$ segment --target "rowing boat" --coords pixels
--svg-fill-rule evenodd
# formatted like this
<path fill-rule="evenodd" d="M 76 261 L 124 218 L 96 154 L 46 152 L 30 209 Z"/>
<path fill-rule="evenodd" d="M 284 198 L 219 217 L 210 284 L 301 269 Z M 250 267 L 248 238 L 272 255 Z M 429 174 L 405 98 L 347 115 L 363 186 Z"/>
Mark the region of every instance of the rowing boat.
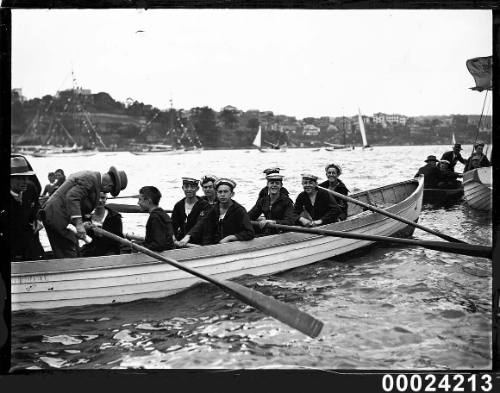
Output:
<path fill-rule="evenodd" d="M 56 260 L 11 262 L 11 295 L 13 311 L 29 309 L 47 309 L 60 307 L 127 302 L 147 298 L 159 298 L 175 294 L 202 281 L 195 277 L 144 254 L 135 253 L 111 256 Z M 288 232 L 245 241 L 166 251 L 161 254 L 218 279 L 229 279 L 244 275 L 266 275 L 291 269 L 350 252 L 371 245 L 371 241 L 332 237 L 310 234 Z M 414 222 L 418 220 L 422 205 L 423 187 L 423 177 L 351 195 L 357 200 L 377 206 Z M 340 231 L 389 236 L 410 236 L 414 228 L 384 215 L 367 211 L 355 204 L 348 203 L 348 220 L 322 226 L 321 228 Z"/>
<path fill-rule="evenodd" d="M 446 205 L 457 203 L 461 201 L 465 192 L 462 186 L 457 188 L 448 189 L 436 188 L 425 188 L 423 195 L 423 203 L 433 204 Z"/>
<path fill-rule="evenodd" d="M 463 183 L 465 198 L 468 205 L 475 209 L 489 211 L 492 209 L 492 166 L 488 167 L 481 167 L 464 173 L 463 178 Z"/>

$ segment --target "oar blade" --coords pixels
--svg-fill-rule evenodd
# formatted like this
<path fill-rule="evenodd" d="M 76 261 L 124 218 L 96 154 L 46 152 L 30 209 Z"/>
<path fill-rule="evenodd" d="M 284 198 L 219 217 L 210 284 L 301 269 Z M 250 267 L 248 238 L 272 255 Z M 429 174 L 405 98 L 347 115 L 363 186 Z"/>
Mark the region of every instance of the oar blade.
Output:
<path fill-rule="evenodd" d="M 234 296 L 246 303 L 260 310 L 266 314 L 275 318 L 285 324 L 313 338 L 317 337 L 320 333 L 323 327 L 323 322 L 306 313 L 301 311 L 293 306 L 277 300 L 273 298 L 234 282 L 225 280 L 219 282 L 224 286 L 231 291 Z"/>
<path fill-rule="evenodd" d="M 475 245 L 470 244 L 466 243 L 451 243 L 428 241 L 422 241 L 423 245 L 427 248 L 439 251 L 443 251 L 455 253 L 463 255 L 478 257 L 487 258 L 492 259 L 492 248 L 487 246 Z"/>

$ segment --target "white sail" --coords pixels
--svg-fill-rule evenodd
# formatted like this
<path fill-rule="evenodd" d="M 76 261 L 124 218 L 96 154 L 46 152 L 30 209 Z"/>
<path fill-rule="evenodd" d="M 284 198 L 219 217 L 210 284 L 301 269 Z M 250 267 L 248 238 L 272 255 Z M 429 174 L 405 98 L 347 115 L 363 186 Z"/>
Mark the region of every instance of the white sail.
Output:
<path fill-rule="evenodd" d="M 359 107 L 358 109 L 358 118 L 360 131 L 362 138 L 363 143 L 363 147 L 365 147 L 369 146 L 367 142 L 366 133 L 365 129 L 364 124 L 361 113 Z"/>
<path fill-rule="evenodd" d="M 452 143 L 453 145 L 457 143 L 456 142 L 454 131 L 452 134 Z"/>
<path fill-rule="evenodd" d="M 261 146 L 261 126 L 259 125 L 258 133 L 256 135 L 253 141 L 253 145 L 259 148 L 260 150 Z"/>

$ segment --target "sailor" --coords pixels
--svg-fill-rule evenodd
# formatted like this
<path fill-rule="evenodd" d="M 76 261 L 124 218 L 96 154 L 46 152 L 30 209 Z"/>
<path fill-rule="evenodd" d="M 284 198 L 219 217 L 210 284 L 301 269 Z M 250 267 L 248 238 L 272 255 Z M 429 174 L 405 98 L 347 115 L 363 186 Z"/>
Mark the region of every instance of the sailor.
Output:
<path fill-rule="evenodd" d="M 277 173 L 279 174 L 281 169 L 277 167 L 271 167 L 273 168 L 268 168 L 263 171 L 263 172 L 266 176 L 266 180 L 267 180 L 267 176 L 271 174 Z M 267 185 L 265 186 L 267 187 L 262 188 L 259 193 L 258 198 L 259 199 L 267 195 L 269 191 Z M 285 187 L 281 187 L 280 192 L 281 193 L 287 196 L 290 195 L 288 191 Z"/>
<path fill-rule="evenodd" d="M 277 173 L 271 173 L 266 176 L 267 184 L 268 194 L 260 198 L 248 213 L 251 220 L 256 220 L 263 214 L 265 218 L 258 221 L 261 230 L 265 228 L 267 224 L 271 224 L 294 225 L 297 219 L 297 216 L 294 211 L 293 201 L 286 195 L 280 192 L 283 186 L 283 176 Z M 267 228 L 264 232 L 266 234 L 270 234 L 280 232 L 274 229 Z"/>
<path fill-rule="evenodd" d="M 152 186 L 145 186 L 140 189 L 138 203 L 142 210 L 149 213 L 149 217 L 146 224 L 146 229 L 145 240 L 141 244 L 150 250 L 159 252 L 175 248 L 174 247 L 174 237 L 172 224 L 172 220 L 168 214 L 159 206 L 159 203 L 162 195 L 156 187 Z"/>
<path fill-rule="evenodd" d="M 303 226 L 310 227 L 332 223 L 337 221 L 342 212 L 340 207 L 332 196 L 327 191 L 317 188 L 317 183 L 318 177 L 312 174 L 302 174 L 302 184 L 304 191 L 299 194 L 296 200 L 294 208 L 297 215 L 299 217 L 297 221 Z"/>
<path fill-rule="evenodd" d="M 462 150 L 461 145 L 460 143 L 455 143 L 452 149 L 452 151 L 448 151 L 443 154 L 441 158 L 441 160 L 446 160 L 450 162 L 449 170 L 453 171 L 455 170 L 455 166 L 458 161 L 465 165 L 466 164 L 466 160 L 462 157 L 460 151 Z"/>
<path fill-rule="evenodd" d="M 244 207 L 232 199 L 234 195 L 234 190 L 236 183 L 231 179 L 225 178 L 221 178 L 216 181 L 215 186 L 217 193 L 217 202 L 204 219 L 199 221 L 180 242 L 181 247 L 189 242 L 205 245 L 209 244 L 224 243 L 240 240 L 250 240 L 254 238 L 255 234 L 247 212 Z"/>
<path fill-rule="evenodd" d="M 461 187 L 461 182 L 455 179 L 464 175 L 453 172 L 450 169 L 450 162 L 446 160 L 440 160 L 439 162 L 440 178 L 438 184 L 437 183 L 438 188 L 450 189 L 457 188 Z"/>
<path fill-rule="evenodd" d="M 44 250 L 40 243 L 38 231 L 42 228 L 41 222 L 37 218 L 39 207 L 38 198 L 41 190 L 35 174 L 23 156 L 13 156 L 11 160 L 10 191 L 10 205 L 8 221 L 4 227 L 9 228 L 9 241 L 11 257 L 12 262 L 13 261 L 44 259 Z"/>
<path fill-rule="evenodd" d="M 215 182 L 218 178 L 212 175 L 206 175 L 201 178 L 200 183 L 204 194 L 201 198 L 209 203 L 210 206 L 214 205 L 217 199 L 216 198 L 216 194 L 214 186 Z"/>
<path fill-rule="evenodd" d="M 123 237 L 123 227 L 122 218 L 119 213 L 107 206 L 105 206 L 107 199 L 107 195 L 102 191 L 97 205 L 92 213 L 84 218 L 84 225 L 93 241 L 83 246 L 80 251 L 80 256 L 99 256 L 120 254 L 121 247 L 119 243 L 113 240 L 97 234 L 92 231 L 91 223 L 92 224 L 118 236 Z"/>
<path fill-rule="evenodd" d="M 199 181 L 198 179 L 187 177 L 182 177 L 182 187 L 185 197 L 176 203 L 173 208 L 172 217 L 173 232 L 175 237 L 174 242 L 182 239 L 197 222 L 199 220 L 203 218 L 211 207 L 211 205 L 205 200 L 197 196 L 196 194 L 199 189 L 198 185 Z"/>
<path fill-rule="evenodd" d="M 55 258 L 70 258 L 78 256 L 78 239 L 85 239 L 86 233 L 82 218 L 93 211 L 99 202 L 100 192 L 109 193 L 116 197 L 127 185 L 127 177 L 125 172 L 117 170 L 113 165 L 106 173 L 100 173 L 96 171 L 82 171 L 70 175 L 64 182 L 50 197 L 43 208 L 41 214 Z M 76 227 L 76 234 L 67 228 L 70 223 Z"/>
<path fill-rule="evenodd" d="M 437 185 L 441 178 L 441 173 L 437 165 L 438 161 L 435 155 L 429 155 L 425 161 L 427 163 L 422 167 L 420 167 L 418 171 L 415 175 L 415 179 L 421 175 L 424 175 L 424 188 L 437 188 Z"/>
<path fill-rule="evenodd" d="M 483 152 L 484 146 L 485 145 L 483 142 L 479 142 L 474 145 L 474 151 L 467 161 L 466 166 L 465 164 L 464 172 L 471 170 L 471 165 L 469 165 L 472 156 L 473 155 L 475 155 L 479 157 L 479 167 L 486 167 L 491 166 L 491 163 Z"/>
<path fill-rule="evenodd" d="M 327 180 L 319 184 L 322 187 L 327 188 L 331 190 L 347 196 L 349 191 L 343 182 L 339 178 L 342 172 L 341 167 L 336 164 L 333 163 L 326 165 L 325 170 Z M 346 220 L 347 216 L 348 205 L 346 200 L 339 198 L 334 198 L 342 210 L 342 212 L 339 216 L 339 220 Z"/>

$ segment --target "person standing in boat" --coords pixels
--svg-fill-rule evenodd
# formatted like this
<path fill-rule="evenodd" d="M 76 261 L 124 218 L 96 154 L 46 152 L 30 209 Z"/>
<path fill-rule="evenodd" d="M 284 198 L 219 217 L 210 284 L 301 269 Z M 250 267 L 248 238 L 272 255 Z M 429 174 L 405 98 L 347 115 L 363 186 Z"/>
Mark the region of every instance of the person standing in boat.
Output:
<path fill-rule="evenodd" d="M 337 192 L 344 195 L 348 195 L 349 191 L 343 182 L 339 178 L 342 172 L 342 171 L 339 165 L 333 163 L 329 164 L 325 167 L 325 172 L 328 180 L 325 181 L 319 184 L 320 186 Z M 347 217 L 348 206 L 347 201 L 343 199 L 339 199 L 335 198 L 336 202 L 341 207 L 342 212 L 339 216 L 339 220 L 345 220 Z"/>
<path fill-rule="evenodd" d="M 83 217 L 91 213 L 97 206 L 101 192 L 110 193 L 116 197 L 127 185 L 127 177 L 124 171 L 118 171 L 113 165 L 106 174 L 95 171 L 82 171 L 70 175 L 64 182 L 49 198 L 41 211 L 41 215 L 48 237 L 55 258 L 73 258 L 78 256 L 78 239 L 84 239 L 86 235 L 86 230 L 83 224 Z M 67 228 L 70 223 L 76 227 L 76 234 Z"/>
<path fill-rule="evenodd" d="M 113 240 L 94 233 L 93 232 L 90 225 L 94 225 L 123 238 L 123 227 L 122 218 L 120 214 L 114 210 L 105 206 L 107 199 L 107 195 L 101 191 L 98 203 L 91 215 L 84 217 L 84 225 L 93 241 L 84 245 L 80 251 L 80 255 L 85 257 L 90 256 L 96 256 L 115 255 L 120 254 L 121 247 L 119 243 Z"/>
<path fill-rule="evenodd" d="M 264 170 L 263 172 L 266 176 L 266 180 L 267 180 L 267 176 L 271 174 L 279 174 L 280 172 L 280 168 L 276 167 L 272 168 L 269 168 Z M 258 198 L 259 199 L 269 194 L 269 190 L 267 184 L 265 187 L 261 189 L 259 193 Z M 281 187 L 280 192 L 281 193 L 286 196 L 290 196 L 288 191 L 285 187 Z"/>
<path fill-rule="evenodd" d="M 201 178 L 201 179 L 200 183 L 204 194 L 205 195 L 200 198 L 208 202 L 209 205 L 212 206 L 216 203 L 217 200 L 214 186 L 215 182 L 217 179 L 215 176 L 211 175 L 206 175 Z"/>
<path fill-rule="evenodd" d="M 11 165 L 9 205 L 9 214 L 8 221 L 4 223 L 3 227 L 9 229 L 9 241 L 11 261 L 36 260 L 44 258 L 44 251 L 39 239 L 39 231 L 42 227 L 41 223 L 37 218 L 37 214 L 40 207 L 38 200 L 41 188 L 34 172 L 29 166 L 25 158 L 21 156 L 11 157 Z"/>
<path fill-rule="evenodd" d="M 429 155 L 425 161 L 427 164 L 422 167 L 420 167 L 418 171 L 414 177 L 416 178 L 420 176 L 420 175 L 424 175 L 424 188 L 430 189 L 431 188 L 437 188 L 438 183 L 441 178 L 441 173 L 437 165 L 438 161 L 435 155 Z"/>
<path fill-rule="evenodd" d="M 176 243 L 183 238 L 195 224 L 207 214 L 211 207 L 207 201 L 197 196 L 196 194 L 199 189 L 199 180 L 197 179 L 186 177 L 182 177 L 182 189 L 185 195 L 185 197 L 176 203 L 173 208 L 172 217 L 173 232 L 175 237 L 173 242 Z"/>
<path fill-rule="evenodd" d="M 297 219 L 297 215 L 295 214 L 293 202 L 288 196 L 281 192 L 281 188 L 283 187 L 283 176 L 277 173 L 272 173 L 266 176 L 267 184 L 268 194 L 260 198 L 248 213 L 251 220 L 257 220 L 263 213 L 265 218 L 259 221 L 259 226 L 260 230 L 264 230 L 264 234 L 278 233 L 279 231 L 269 228 L 265 228 L 267 224 L 271 224 L 294 225 Z"/>
<path fill-rule="evenodd" d="M 483 152 L 484 147 L 484 143 L 480 142 L 481 143 L 476 143 L 474 146 L 474 151 L 472 155 L 468 159 L 464 169 L 464 173 L 472 169 L 470 164 L 469 163 L 471 160 L 472 156 L 476 156 L 479 157 L 479 167 L 486 167 L 491 166 L 491 163 Z"/>
<path fill-rule="evenodd" d="M 450 169 L 450 162 L 446 160 L 440 160 L 439 165 L 440 175 L 440 179 L 437 185 L 438 188 L 449 189 L 459 188 L 461 186 L 461 182 L 455 179 L 464 175 L 453 172 Z"/>
<path fill-rule="evenodd" d="M 234 195 L 234 189 L 237 185 L 233 180 L 226 178 L 221 178 L 216 181 L 215 186 L 217 193 L 217 202 L 203 220 L 199 220 L 197 223 L 179 243 L 182 247 L 192 240 L 195 243 L 204 245 L 230 242 L 240 240 L 250 240 L 254 238 L 255 234 L 247 212 L 244 207 L 232 199 Z"/>
<path fill-rule="evenodd" d="M 441 160 L 446 160 L 450 162 L 449 168 L 452 172 L 455 171 L 455 166 L 458 161 L 465 165 L 466 164 L 466 160 L 462 157 L 460 151 L 462 150 L 461 145 L 462 144 L 456 143 L 455 143 L 452 149 L 452 151 L 448 151 L 446 152 L 442 155 Z"/>
<path fill-rule="evenodd" d="M 306 227 L 312 227 L 329 224 L 337 221 L 342 212 L 340 207 L 332 196 L 326 190 L 318 189 L 317 184 L 318 177 L 311 174 L 302 174 L 302 184 L 304 191 L 299 194 L 296 200 L 294 207 L 295 212 L 298 217 L 297 222 Z"/>
<path fill-rule="evenodd" d="M 153 251 L 159 252 L 172 249 L 174 248 L 174 235 L 172 223 L 172 219 L 170 217 L 159 205 L 160 200 L 162 195 L 156 187 L 152 186 L 145 186 L 140 189 L 138 203 L 142 210 L 149 213 L 149 217 L 146 224 L 146 229 L 145 240 L 140 244 Z"/>

